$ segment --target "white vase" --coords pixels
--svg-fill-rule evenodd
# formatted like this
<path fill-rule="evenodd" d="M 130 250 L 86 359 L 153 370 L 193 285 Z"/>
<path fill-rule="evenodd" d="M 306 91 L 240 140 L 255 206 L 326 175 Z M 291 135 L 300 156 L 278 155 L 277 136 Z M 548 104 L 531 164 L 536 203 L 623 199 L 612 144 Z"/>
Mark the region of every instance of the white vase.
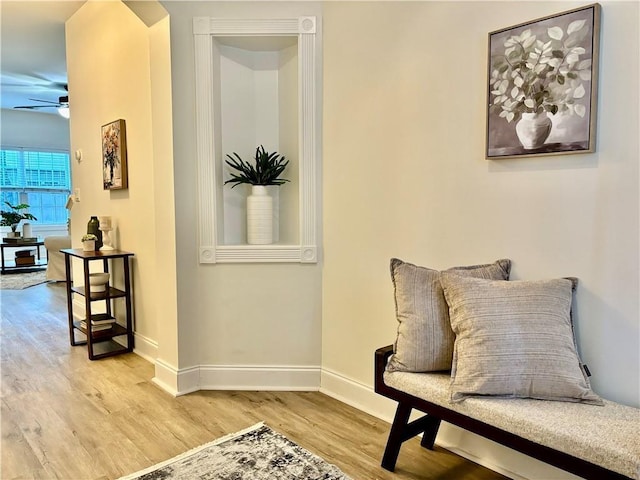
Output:
<path fill-rule="evenodd" d="M 95 251 L 95 240 L 86 240 L 82 242 L 83 251 Z"/>
<path fill-rule="evenodd" d="M 540 113 L 523 113 L 521 118 L 516 125 L 516 133 L 518 138 L 524 149 L 537 149 L 544 145 L 551 131 L 552 123 L 546 112 Z"/>
<path fill-rule="evenodd" d="M 247 199 L 247 244 L 260 245 L 271 244 L 273 241 L 273 198 L 268 194 L 266 186 L 253 185 L 251 194 Z"/>

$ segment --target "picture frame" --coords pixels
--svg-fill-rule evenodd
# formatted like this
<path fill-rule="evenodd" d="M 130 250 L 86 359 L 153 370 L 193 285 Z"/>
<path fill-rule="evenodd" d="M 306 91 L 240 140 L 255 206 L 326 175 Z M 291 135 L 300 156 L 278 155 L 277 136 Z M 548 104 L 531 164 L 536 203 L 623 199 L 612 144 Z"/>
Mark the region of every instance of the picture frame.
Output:
<path fill-rule="evenodd" d="M 116 190 L 128 188 L 127 156 L 126 139 L 126 123 L 122 118 L 101 126 L 102 153 L 103 190 Z"/>
<path fill-rule="evenodd" d="M 600 4 L 592 4 L 491 32 L 488 36 L 486 147 L 485 155 L 487 160 L 591 152 L 595 152 L 600 21 Z"/>

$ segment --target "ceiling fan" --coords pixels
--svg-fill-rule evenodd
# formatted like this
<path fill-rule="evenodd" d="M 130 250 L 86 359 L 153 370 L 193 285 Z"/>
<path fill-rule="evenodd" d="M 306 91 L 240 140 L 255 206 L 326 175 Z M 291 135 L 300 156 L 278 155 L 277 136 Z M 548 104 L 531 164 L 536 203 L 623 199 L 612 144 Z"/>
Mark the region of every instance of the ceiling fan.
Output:
<path fill-rule="evenodd" d="M 32 98 L 28 99 L 35 102 L 41 102 L 47 105 L 30 105 L 16 106 L 12 108 L 19 109 L 29 109 L 52 108 L 69 108 L 69 103 L 68 96 L 60 96 L 58 102 L 51 101 Z"/>
<path fill-rule="evenodd" d="M 64 117 L 68 119 L 69 117 L 69 100 L 68 96 L 60 96 L 57 102 L 32 98 L 28 99 L 35 102 L 40 102 L 44 105 L 29 105 L 15 106 L 14 109 L 25 109 L 30 110 L 46 108 L 56 108 L 59 114 Z"/>
<path fill-rule="evenodd" d="M 29 98 L 30 101 L 37 102 L 39 104 L 27 105 L 21 105 L 15 106 L 12 108 L 18 109 L 33 110 L 51 108 L 56 108 L 59 114 L 65 118 L 69 118 L 69 99 L 68 94 L 63 96 L 58 96 L 58 102 L 35 98 Z M 64 91 L 68 91 L 68 86 L 65 84 L 59 83 L 51 85 L 57 89 L 64 89 Z"/>

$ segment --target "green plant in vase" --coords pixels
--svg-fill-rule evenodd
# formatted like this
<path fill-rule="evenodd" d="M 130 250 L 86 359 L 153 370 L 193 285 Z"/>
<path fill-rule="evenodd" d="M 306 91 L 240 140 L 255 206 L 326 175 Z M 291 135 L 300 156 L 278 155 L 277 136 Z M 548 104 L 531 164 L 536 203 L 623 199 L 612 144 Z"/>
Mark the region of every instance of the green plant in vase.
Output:
<path fill-rule="evenodd" d="M 98 239 L 97 235 L 87 233 L 89 234 L 84 234 L 81 239 L 82 245 L 83 247 L 83 251 L 95 251 L 96 249 L 96 242 Z"/>
<path fill-rule="evenodd" d="M 279 186 L 290 180 L 280 178 L 289 162 L 286 158 L 276 152 L 268 153 L 261 144 L 256 150 L 253 164 L 243 160 L 237 153 L 233 152 L 233 156 L 227 154 L 226 164 L 234 171 L 230 172 L 231 178 L 225 181 L 224 184 L 232 184 L 232 188 L 242 184 L 247 184 L 252 186 L 251 194 L 247 199 L 247 243 L 263 245 L 274 243 L 274 229 L 278 228 L 273 215 L 274 203 L 266 188 L 268 186 Z"/>
<path fill-rule="evenodd" d="M 37 219 L 35 216 L 27 212 L 21 212 L 31 207 L 27 204 L 21 204 L 13 205 L 6 201 L 4 203 L 12 210 L 4 210 L 0 211 L 1 220 L 0 221 L 0 226 L 10 226 L 14 236 L 16 236 L 16 232 L 18 225 L 21 220 L 31 220 L 36 221 Z"/>

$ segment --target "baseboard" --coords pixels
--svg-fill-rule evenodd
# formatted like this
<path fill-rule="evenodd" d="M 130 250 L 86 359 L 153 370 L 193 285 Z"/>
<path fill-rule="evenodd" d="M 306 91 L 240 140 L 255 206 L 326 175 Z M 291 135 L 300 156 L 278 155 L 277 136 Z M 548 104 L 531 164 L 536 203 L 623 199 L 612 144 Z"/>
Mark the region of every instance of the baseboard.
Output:
<path fill-rule="evenodd" d="M 394 416 L 397 403 L 385 397 L 379 395 L 375 393 L 372 387 L 349 378 L 329 369 L 323 368 L 321 374 L 320 392 L 387 422 L 391 423 Z"/>
<path fill-rule="evenodd" d="M 547 480 L 580 480 L 578 477 L 527 456 L 489 440 L 452 425 L 443 423 L 438 433 L 436 444 L 441 447 L 453 452 L 460 456 L 515 480 L 530 480 L 543 478 Z M 373 387 L 354 380 L 334 371 L 323 368 L 321 374 L 321 385 L 320 392 L 387 422 L 391 423 L 395 412 L 396 402 L 376 394 Z"/>
<path fill-rule="evenodd" d="M 134 353 L 135 353 L 151 363 L 155 363 L 156 359 L 158 355 L 158 345 L 157 341 L 153 340 L 142 335 L 134 331 Z"/>
<path fill-rule="evenodd" d="M 155 376 L 152 381 L 169 393 L 175 396 L 183 395 L 201 390 L 243 390 L 266 391 L 318 391 L 320 382 L 320 366 L 256 366 L 202 365 L 181 369 L 177 369 L 158 358 L 155 362 Z"/>
<path fill-rule="evenodd" d="M 176 396 L 180 395 L 178 385 L 178 370 L 171 365 L 158 358 L 156 358 L 154 362 L 155 366 L 155 375 L 152 379 L 152 382 L 171 395 Z"/>
<path fill-rule="evenodd" d="M 226 365 L 218 366 L 200 366 L 200 389 L 209 390 L 251 390 L 274 391 L 318 391 L 320 383 L 320 366 L 294 366 L 288 365 L 256 366 L 252 365 L 242 366 L 230 366 Z"/>

